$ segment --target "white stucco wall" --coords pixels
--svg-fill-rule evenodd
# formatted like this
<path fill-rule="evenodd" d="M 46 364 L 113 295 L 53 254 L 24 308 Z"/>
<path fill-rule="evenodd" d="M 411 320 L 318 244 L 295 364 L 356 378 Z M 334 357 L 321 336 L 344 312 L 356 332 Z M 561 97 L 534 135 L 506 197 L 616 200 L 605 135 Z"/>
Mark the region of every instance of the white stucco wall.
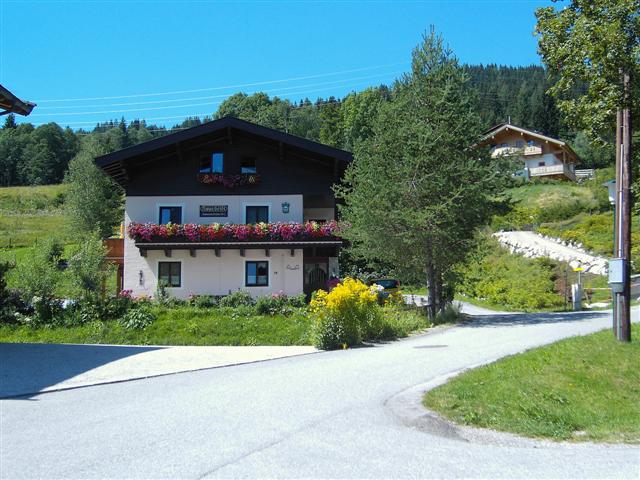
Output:
<path fill-rule="evenodd" d="M 294 256 L 290 255 L 290 250 L 271 250 L 268 258 L 263 250 L 245 250 L 245 256 L 241 257 L 239 249 L 220 250 L 220 257 L 216 257 L 213 250 L 196 250 L 196 257 L 191 257 L 188 250 L 173 250 L 170 258 L 166 257 L 164 251 L 149 250 L 146 257 L 142 257 L 131 239 L 125 239 L 124 289 L 131 289 L 134 295 L 155 296 L 157 287 L 158 263 L 166 261 L 181 261 L 181 271 L 182 283 L 180 288 L 167 288 L 171 295 L 177 298 L 187 298 L 189 294 L 201 294 L 224 295 L 237 290 L 247 291 L 255 297 L 282 291 L 288 295 L 295 295 L 303 292 L 303 253 L 301 249 L 294 250 Z M 265 287 L 245 287 L 245 262 L 251 260 L 263 260 L 269 262 L 269 285 Z"/>
<path fill-rule="evenodd" d="M 252 205 L 264 205 L 269 206 L 270 222 L 303 222 L 303 195 L 229 195 L 227 196 L 139 196 L 127 197 L 125 207 L 125 224 L 132 222 L 148 222 L 157 223 L 159 219 L 159 206 L 182 206 L 182 223 L 196 223 L 200 224 L 221 223 L 245 223 L 245 206 Z M 228 217 L 200 217 L 200 205 L 228 205 Z M 289 213 L 283 213 L 282 203 L 289 203 Z"/>
<path fill-rule="evenodd" d="M 271 250 L 268 258 L 263 250 L 246 250 L 243 258 L 237 249 L 220 250 L 220 257 L 216 257 L 213 250 L 198 250 L 195 257 L 191 257 L 188 250 L 173 250 L 170 258 L 166 257 L 164 251 L 149 250 L 146 257 L 142 257 L 133 240 L 125 235 L 124 248 L 125 259 L 123 288 L 132 290 L 134 295 L 155 296 L 157 287 L 158 261 L 181 261 L 182 286 L 178 288 L 168 288 L 172 296 L 185 299 L 190 293 L 201 294 L 226 295 L 231 291 L 244 290 L 255 296 L 281 292 L 291 295 L 303 293 L 303 252 L 299 249 L 294 251 L 294 256 L 290 256 L 290 250 Z M 133 222 L 158 222 L 159 206 L 182 206 L 182 223 L 245 223 L 245 205 L 269 205 L 271 222 L 299 222 L 303 221 L 303 195 L 259 195 L 253 196 L 199 196 L 127 197 L 125 207 L 125 226 Z M 265 260 L 269 262 L 269 287 L 245 287 L 245 264 L 246 260 Z M 200 217 L 200 205 L 228 205 L 228 217 Z M 289 202 L 289 213 L 283 213 L 282 205 Z"/>

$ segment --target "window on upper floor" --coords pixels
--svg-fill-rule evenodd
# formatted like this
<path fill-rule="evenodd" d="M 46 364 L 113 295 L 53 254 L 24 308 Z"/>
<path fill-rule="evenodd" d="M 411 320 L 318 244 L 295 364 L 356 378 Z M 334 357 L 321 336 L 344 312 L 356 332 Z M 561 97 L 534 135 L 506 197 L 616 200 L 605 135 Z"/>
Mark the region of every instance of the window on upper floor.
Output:
<path fill-rule="evenodd" d="M 245 223 L 250 224 L 265 223 L 269 222 L 269 206 L 246 206 L 245 213 Z"/>
<path fill-rule="evenodd" d="M 524 148 L 524 141 L 522 140 L 517 140 L 516 143 L 516 148 L 520 148 L 518 149 Z"/>
<path fill-rule="evenodd" d="M 199 173 L 224 173 L 224 154 L 221 152 L 215 152 L 200 159 Z"/>
<path fill-rule="evenodd" d="M 159 206 L 159 224 L 168 224 L 166 223 L 178 224 L 182 223 L 182 207 L 178 206 Z"/>
<path fill-rule="evenodd" d="M 253 174 L 257 173 L 256 161 L 256 157 L 246 157 L 242 159 L 241 164 L 241 173 L 244 174 Z"/>
<path fill-rule="evenodd" d="M 534 146 L 535 146 L 535 142 L 532 140 L 528 140 L 527 143 L 527 145 L 531 147 Z"/>

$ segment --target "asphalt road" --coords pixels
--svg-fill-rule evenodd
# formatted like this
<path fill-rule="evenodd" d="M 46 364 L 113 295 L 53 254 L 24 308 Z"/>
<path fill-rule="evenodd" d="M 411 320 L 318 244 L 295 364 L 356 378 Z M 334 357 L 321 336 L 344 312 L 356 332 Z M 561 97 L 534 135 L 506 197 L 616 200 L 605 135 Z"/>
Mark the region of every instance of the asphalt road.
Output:
<path fill-rule="evenodd" d="M 0 478 L 207 478 L 211 477 L 274 478 L 461 478 L 640 478 L 640 449 L 627 446 L 571 445 L 502 446 L 457 440 L 407 427 L 389 408 L 388 401 L 414 386 L 456 370 L 568 336 L 592 332 L 609 326 L 608 312 L 594 313 L 479 316 L 469 324 L 380 346 L 316 354 L 252 364 L 44 394 L 28 398 L 4 400 L 0 403 Z"/>

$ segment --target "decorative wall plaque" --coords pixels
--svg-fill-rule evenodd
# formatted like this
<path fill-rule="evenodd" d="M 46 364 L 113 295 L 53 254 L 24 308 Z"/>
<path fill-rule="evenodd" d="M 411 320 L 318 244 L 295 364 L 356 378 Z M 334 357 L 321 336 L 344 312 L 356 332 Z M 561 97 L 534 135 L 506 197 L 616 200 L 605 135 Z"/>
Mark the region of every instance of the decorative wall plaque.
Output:
<path fill-rule="evenodd" d="M 200 217 L 228 217 L 228 205 L 200 205 Z"/>

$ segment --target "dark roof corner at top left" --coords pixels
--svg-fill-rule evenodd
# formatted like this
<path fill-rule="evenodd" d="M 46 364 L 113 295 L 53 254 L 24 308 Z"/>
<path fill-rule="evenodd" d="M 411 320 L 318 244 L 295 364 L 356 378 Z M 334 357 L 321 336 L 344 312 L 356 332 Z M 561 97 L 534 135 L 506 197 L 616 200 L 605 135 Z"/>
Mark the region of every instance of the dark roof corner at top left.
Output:
<path fill-rule="evenodd" d="M 22 100 L 17 97 L 3 86 L 0 84 L 0 116 L 12 113 L 14 113 L 25 116 L 28 116 L 36 105 L 35 103 Z"/>

